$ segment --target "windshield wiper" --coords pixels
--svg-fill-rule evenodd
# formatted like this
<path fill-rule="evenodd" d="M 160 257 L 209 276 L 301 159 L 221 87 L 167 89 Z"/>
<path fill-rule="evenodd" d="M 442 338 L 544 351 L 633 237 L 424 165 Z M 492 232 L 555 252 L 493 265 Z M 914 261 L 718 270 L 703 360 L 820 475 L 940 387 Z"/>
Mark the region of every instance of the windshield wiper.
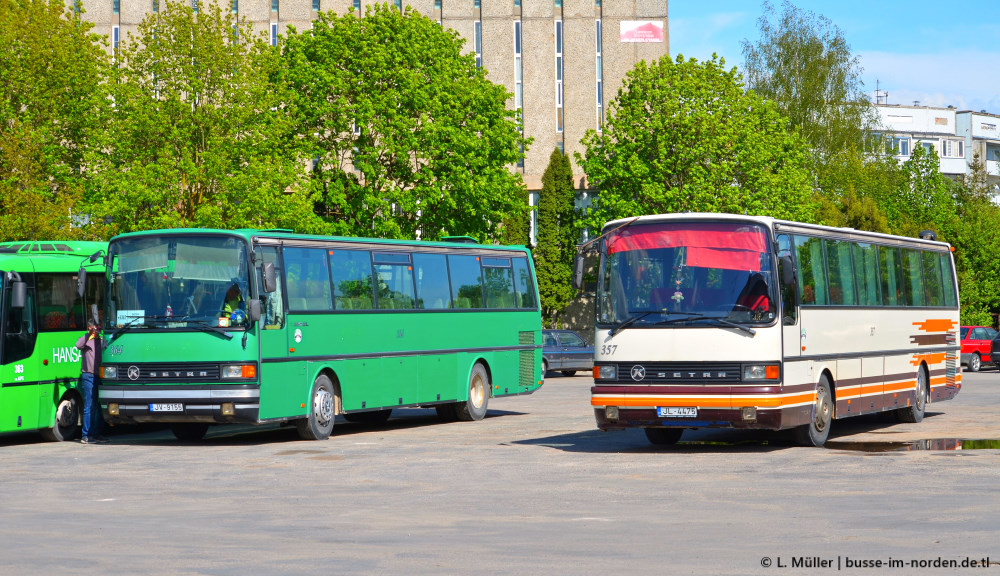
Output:
<path fill-rule="evenodd" d="M 118 327 L 116 331 L 112 333 L 108 340 L 109 343 L 125 331 L 131 328 L 138 320 L 162 320 L 170 317 L 167 316 L 161 316 L 151 315 L 149 316 L 139 316 L 133 317 L 130 321 L 123 325 Z"/>
<path fill-rule="evenodd" d="M 228 340 L 232 340 L 233 336 L 230 332 L 226 331 L 219 327 L 200 320 L 188 319 L 188 316 L 182 316 L 180 317 L 175 317 L 175 320 L 180 320 L 188 322 L 189 325 L 193 325 L 198 329 L 205 332 L 209 332 L 218 334 L 224 337 Z"/>
<path fill-rule="evenodd" d="M 667 310 L 647 310 L 645 311 L 641 311 L 637 314 L 628 318 L 617 325 L 608 333 L 610 338 L 625 328 L 650 315 L 656 313 L 667 313 Z"/>
<path fill-rule="evenodd" d="M 706 316 L 699 313 L 687 312 L 680 313 L 688 316 L 684 318 L 674 318 L 666 319 L 656 323 L 658 325 L 679 323 L 691 320 L 706 320 L 711 321 L 723 326 L 735 328 L 745 332 L 754 337 L 756 333 L 755 329 L 715 316 Z"/>

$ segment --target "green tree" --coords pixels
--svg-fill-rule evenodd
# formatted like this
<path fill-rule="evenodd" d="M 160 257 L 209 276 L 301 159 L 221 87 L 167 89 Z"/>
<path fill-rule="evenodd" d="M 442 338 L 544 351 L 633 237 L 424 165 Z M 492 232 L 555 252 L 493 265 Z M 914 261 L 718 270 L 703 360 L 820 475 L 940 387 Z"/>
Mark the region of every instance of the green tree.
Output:
<path fill-rule="evenodd" d="M 521 245 L 528 246 L 531 244 L 530 225 L 533 207 L 532 209 L 529 204 L 529 192 L 526 188 L 522 187 L 517 193 L 518 202 L 524 210 L 513 211 L 504 222 L 501 232 L 500 243 L 510 245 Z"/>
<path fill-rule="evenodd" d="M 576 254 L 575 243 L 575 194 L 571 164 L 568 156 L 556 147 L 550 156 L 550 161 L 542 177 L 542 187 L 539 194 L 538 215 L 538 244 L 533 253 L 535 263 L 543 317 L 550 327 L 556 327 L 557 318 L 576 294 L 572 286 L 573 263 Z"/>
<path fill-rule="evenodd" d="M 589 130 L 583 141 L 587 151 L 576 159 L 600 193 L 587 217 L 587 226 L 597 230 L 606 220 L 644 214 L 689 211 L 713 211 L 763 215 L 800 220 L 811 220 L 813 209 L 809 181 L 807 150 L 803 141 L 788 129 L 788 123 L 775 106 L 743 88 L 742 79 L 735 69 L 725 71 L 724 60 L 716 58 L 701 63 L 678 56 L 675 62 L 667 56 L 648 66 L 643 60 L 627 75 L 615 101 L 610 104 L 606 125 L 601 133 Z"/>
<path fill-rule="evenodd" d="M 101 45 L 101 36 L 91 33 L 92 25 L 67 8 L 63 0 L 0 0 L 0 93 L 0 239 L 67 238 L 81 236 L 80 231 L 72 228 L 74 208 L 86 185 L 84 156 L 95 141 L 95 130 L 101 125 L 106 99 L 102 82 L 108 61 Z"/>
<path fill-rule="evenodd" d="M 279 81 L 282 60 L 277 50 L 267 44 L 265 36 L 214 3 L 203 3 L 196 14 L 189 3 L 162 1 L 159 13 L 150 14 L 139 26 L 137 38 L 131 35 L 120 45 L 112 78 L 113 111 L 103 152 L 93 160 L 98 173 L 98 187 L 91 197 L 91 212 L 99 221 L 110 221 L 108 233 L 163 227 L 287 227 L 302 232 L 321 231 L 324 223 L 313 213 L 313 200 L 302 185 L 305 173 L 287 136 L 291 132 L 286 109 L 287 91 Z"/>
<path fill-rule="evenodd" d="M 307 33 L 290 32 L 284 46 L 289 81 L 296 91 L 295 118 L 309 158 L 314 159 L 313 181 L 321 196 L 320 208 L 337 234 L 432 239 L 445 235 L 469 235 L 482 240 L 498 238 L 502 223 L 528 210 L 522 199 L 523 181 L 507 168 L 520 158 L 523 141 L 513 111 L 506 108 L 509 92 L 487 80 L 484 70 L 477 67 L 473 56 L 461 54 L 463 40 L 454 32 L 408 8 L 402 13 L 385 5 L 374 5 L 365 16 L 321 13 Z"/>
<path fill-rule="evenodd" d="M 798 8 L 786 0 L 780 15 L 769 1 L 763 4 L 763 14 L 758 20 L 761 37 L 756 43 L 742 42 L 745 60 L 744 71 L 747 87 L 766 99 L 774 101 L 792 126 L 798 129 L 821 161 L 844 150 L 862 150 L 868 137 L 878 125 L 878 118 L 864 91 L 859 58 L 853 54 L 841 30 L 828 19 Z"/>

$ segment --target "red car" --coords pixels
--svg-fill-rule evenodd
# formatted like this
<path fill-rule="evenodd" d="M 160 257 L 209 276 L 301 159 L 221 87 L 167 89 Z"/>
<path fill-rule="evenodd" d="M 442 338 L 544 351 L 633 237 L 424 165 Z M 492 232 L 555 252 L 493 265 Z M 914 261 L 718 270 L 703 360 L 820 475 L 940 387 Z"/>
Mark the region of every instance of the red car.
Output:
<path fill-rule="evenodd" d="M 961 362 L 971 372 L 979 371 L 983 363 L 991 363 L 991 343 L 998 334 L 996 329 L 980 326 L 961 326 L 960 330 L 961 338 Z"/>

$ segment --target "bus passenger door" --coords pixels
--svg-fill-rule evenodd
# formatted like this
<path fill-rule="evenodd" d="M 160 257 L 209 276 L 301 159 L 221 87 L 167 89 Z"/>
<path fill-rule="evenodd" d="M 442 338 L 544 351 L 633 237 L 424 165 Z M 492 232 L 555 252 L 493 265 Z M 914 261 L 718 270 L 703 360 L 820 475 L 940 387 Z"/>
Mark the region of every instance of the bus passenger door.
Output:
<path fill-rule="evenodd" d="M 43 400 L 51 402 L 46 390 L 38 383 L 39 375 L 39 367 L 32 356 L 37 333 L 34 315 L 34 299 L 33 288 L 29 288 L 25 308 L 15 308 L 11 307 L 11 296 L 10 283 L 4 281 L 5 287 L 3 294 L 3 318 L 2 355 L 0 369 L 0 432 L 8 432 L 21 430 L 33 430 L 39 428 L 39 415 L 42 410 Z"/>
<path fill-rule="evenodd" d="M 301 382 L 302 378 L 294 378 L 289 374 L 287 317 L 284 300 L 284 280 L 277 247 L 273 246 L 257 246 L 255 250 L 257 257 L 257 276 L 258 296 L 261 301 L 261 319 L 258 325 L 260 348 L 260 418 L 265 419 L 291 416 L 295 405 L 291 398 L 293 383 L 297 384 Z M 261 268 L 262 263 L 273 263 L 275 267 L 276 289 L 273 293 L 264 293 Z"/>
<path fill-rule="evenodd" d="M 790 283 L 784 281 L 786 274 L 791 274 L 794 278 L 794 265 L 790 263 L 795 259 L 791 250 L 791 242 L 788 235 L 777 235 L 779 263 L 779 282 L 781 293 L 781 312 L 783 352 L 783 357 L 787 359 L 798 358 L 801 354 L 804 343 L 804 328 L 801 321 L 799 310 L 798 285 L 794 280 Z M 785 267 L 791 265 L 793 269 L 786 271 Z"/>

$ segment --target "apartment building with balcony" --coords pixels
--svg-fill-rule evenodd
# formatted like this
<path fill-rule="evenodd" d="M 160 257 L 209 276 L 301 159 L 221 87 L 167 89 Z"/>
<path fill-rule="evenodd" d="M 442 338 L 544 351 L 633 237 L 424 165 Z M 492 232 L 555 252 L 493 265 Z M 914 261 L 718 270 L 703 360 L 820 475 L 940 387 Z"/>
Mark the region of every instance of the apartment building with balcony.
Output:
<path fill-rule="evenodd" d="M 940 157 L 940 172 L 954 180 L 972 173 L 971 164 L 976 154 L 985 165 L 989 183 L 994 187 L 994 196 L 1000 199 L 1000 115 L 983 112 L 959 111 L 952 107 L 945 108 L 914 105 L 876 104 L 883 128 L 892 138 L 897 159 L 902 162 L 909 158 L 915 146 L 922 146 L 929 150 L 934 150 Z"/>

